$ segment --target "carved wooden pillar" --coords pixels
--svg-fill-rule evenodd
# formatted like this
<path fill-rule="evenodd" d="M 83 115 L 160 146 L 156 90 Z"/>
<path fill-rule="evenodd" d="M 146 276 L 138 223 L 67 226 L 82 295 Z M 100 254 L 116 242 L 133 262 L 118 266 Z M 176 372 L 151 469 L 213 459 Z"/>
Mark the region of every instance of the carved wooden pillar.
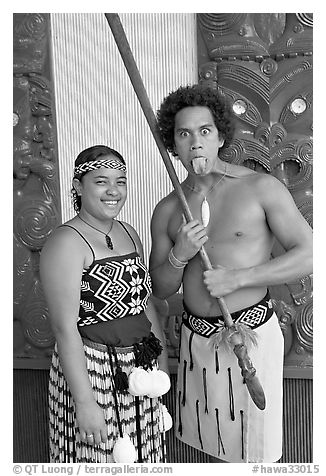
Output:
<path fill-rule="evenodd" d="M 251 13 L 217 14 L 197 14 L 198 26 L 199 80 L 216 88 L 231 101 L 237 120 L 237 130 L 234 142 L 223 154 L 224 160 L 249 167 L 261 172 L 273 174 L 286 185 L 307 222 L 312 226 L 312 14 L 304 13 L 295 14 Z M 289 369 L 308 369 L 312 367 L 312 288 L 311 275 L 296 282 L 270 288 L 285 339 L 285 366 Z M 272 254 L 277 255 L 283 251 L 277 243 Z"/>
<path fill-rule="evenodd" d="M 57 166 L 55 130 L 53 113 L 50 60 L 49 55 L 49 19 L 47 14 L 19 13 L 13 15 L 14 40 L 13 89 L 13 119 L 14 219 L 14 349 L 15 364 L 19 367 L 33 367 L 45 364 L 52 350 L 54 339 L 51 331 L 45 302 L 39 276 L 39 259 L 41 249 L 49 235 L 60 222 L 58 172 Z"/>

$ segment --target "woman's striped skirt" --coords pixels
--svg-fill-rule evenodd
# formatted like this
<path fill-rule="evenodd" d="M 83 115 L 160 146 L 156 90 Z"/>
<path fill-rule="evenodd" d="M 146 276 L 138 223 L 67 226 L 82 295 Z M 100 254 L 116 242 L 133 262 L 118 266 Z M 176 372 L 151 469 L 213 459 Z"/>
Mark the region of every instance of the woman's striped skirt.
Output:
<path fill-rule="evenodd" d="M 53 353 L 49 384 L 49 408 L 50 462 L 59 463 L 76 462 L 87 463 L 114 463 L 112 452 L 115 442 L 120 435 L 119 426 L 123 433 L 128 434 L 136 449 L 138 457 L 137 462 L 165 462 L 165 434 L 162 430 L 163 415 L 161 398 L 150 398 L 146 396 L 135 397 L 126 390 L 122 391 L 115 390 L 112 372 L 119 367 L 128 375 L 134 367 L 135 357 L 132 347 L 115 347 L 114 358 L 103 345 L 95 344 L 89 341 L 84 341 L 85 360 L 87 369 L 97 403 L 103 410 L 108 430 L 108 440 L 98 445 L 82 441 L 76 419 L 75 404 L 62 370 L 56 346 Z"/>

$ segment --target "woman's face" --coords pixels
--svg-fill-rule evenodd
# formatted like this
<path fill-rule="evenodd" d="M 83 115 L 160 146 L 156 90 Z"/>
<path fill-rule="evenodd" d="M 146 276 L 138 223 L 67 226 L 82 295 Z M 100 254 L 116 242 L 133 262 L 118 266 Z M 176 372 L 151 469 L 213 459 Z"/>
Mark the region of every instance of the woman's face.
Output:
<path fill-rule="evenodd" d="M 97 219 L 104 220 L 117 217 L 127 198 L 127 182 L 126 173 L 120 170 L 102 167 L 95 170 L 87 172 L 80 181 L 75 179 L 75 187 L 77 191 L 81 196 L 81 212 L 83 211 Z M 102 156 L 103 160 L 110 158 L 112 156 Z"/>

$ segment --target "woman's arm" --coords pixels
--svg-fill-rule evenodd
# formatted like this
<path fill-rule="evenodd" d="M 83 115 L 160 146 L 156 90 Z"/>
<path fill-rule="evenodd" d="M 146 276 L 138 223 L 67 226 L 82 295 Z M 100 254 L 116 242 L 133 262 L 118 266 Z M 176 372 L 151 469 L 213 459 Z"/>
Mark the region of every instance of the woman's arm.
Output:
<path fill-rule="evenodd" d="M 145 312 L 147 317 L 152 325 L 152 331 L 154 334 L 161 342 L 163 349 L 161 354 L 158 358 L 159 368 L 169 374 L 168 363 L 168 357 L 167 352 L 166 343 L 163 330 L 159 320 L 155 306 L 150 298 Z M 142 260 L 144 261 L 143 247 L 139 237 L 136 231 L 128 224 L 125 224 L 128 226 L 128 230 L 132 235 L 137 247 L 137 250 Z"/>
<path fill-rule="evenodd" d="M 80 302 L 80 285 L 85 256 L 89 251 L 86 246 L 72 230 L 60 228 L 54 234 L 46 243 L 41 253 L 40 270 L 42 283 L 49 310 L 51 324 L 56 340 L 61 365 L 66 379 L 76 405 L 76 414 L 81 436 L 85 438 L 86 434 L 93 434 L 95 443 L 105 442 L 107 438 L 107 430 L 103 412 L 96 402 L 86 367 L 83 345 L 77 326 L 77 321 Z"/>
<path fill-rule="evenodd" d="M 150 297 L 148 304 L 145 312 L 152 325 L 152 331 L 154 334 L 160 341 L 163 348 L 162 353 L 159 355 L 158 360 L 159 368 L 169 374 L 168 357 L 166 342 L 163 330 L 159 320 L 157 311 Z"/>

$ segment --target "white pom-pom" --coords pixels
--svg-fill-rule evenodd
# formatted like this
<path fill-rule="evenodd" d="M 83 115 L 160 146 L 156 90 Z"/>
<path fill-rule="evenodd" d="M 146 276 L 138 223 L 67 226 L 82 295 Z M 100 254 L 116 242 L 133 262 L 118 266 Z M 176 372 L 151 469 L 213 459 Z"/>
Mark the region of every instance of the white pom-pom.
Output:
<path fill-rule="evenodd" d="M 165 432 L 171 429 L 173 425 L 173 423 L 172 418 L 165 405 L 163 404 L 162 403 L 161 408 L 162 412 L 161 413 L 159 423 L 159 428 L 160 432 Z"/>
<path fill-rule="evenodd" d="M 128 434 L 124 434 L 123 437 L 119 437 L 115 443 L 112 454 L 113 458 L 116 463 L 132 463 L 136 461 L 137 457 L 136 450 Z"/>
<path fill-rule="evenodd" d="M 154 368 L 153 370 L 149 371 L 148 372 L 151 378 L 151 390 L 146 394 L 151 398 L 153 398 L 161 396 L 168 392 L 170 388 L 171 384 L 169 376 L 167 373 L 161 370 Z"/>
<path fill-rule="evenodd" d="M 151 392 L 152 384 L 151 378 L 148 372 L 141 367 L 135 367 L 129 375 L 128 379 L 129 385 L 128 389 L 129 393 L 135 396 L 141 396 L 146 395 L 150 390 Z"/>

